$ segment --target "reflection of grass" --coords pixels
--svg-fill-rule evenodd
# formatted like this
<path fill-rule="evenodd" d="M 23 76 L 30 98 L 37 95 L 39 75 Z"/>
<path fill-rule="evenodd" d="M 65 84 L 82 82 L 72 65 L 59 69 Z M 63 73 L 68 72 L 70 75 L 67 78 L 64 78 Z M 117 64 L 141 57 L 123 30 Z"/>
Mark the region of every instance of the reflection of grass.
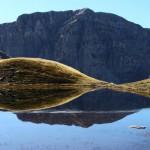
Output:
<path fill-rule="evenodd" d="M 124 86 L 125 86 L 129 89 L 127 90 L 132 92 L 133 90 L 133 93 L 141 94 L 141 95 L 150 97 L 150 79 L 146 79 L 144 80 L 131 83 L 124 84 Z"/>
<path fill-rule="evenodd" d="M 122 92 L 128 92 L 138 94 L 143 96 L 150 97 L 150 79 L 146 79 L 144 80 L 135 82 L 122 84 L 118 85 L 114 84 L 111 85 L 110 88 L 111 89 Z"/>
<path fill-rule="evenodd" d="M 32 89 L 30 85 L 29 88 L 24 89 L 22 84 L 22 88 L 12 88 L 12 87 L 8 89 L 0 89 L 0 108 L 3 109 L 14 111 L 26 111 L 37 110 L 55 107 L 69 102 L 85 93 L 89 91 L 90 90 L 85 88 L 81 88 L 69 87 L 70 88 L 64 87 L 66 88 L 60 87 L 54 87 L 49 89 L 48 86 L 41 85 L 41 89 L 34 86 Z"/>

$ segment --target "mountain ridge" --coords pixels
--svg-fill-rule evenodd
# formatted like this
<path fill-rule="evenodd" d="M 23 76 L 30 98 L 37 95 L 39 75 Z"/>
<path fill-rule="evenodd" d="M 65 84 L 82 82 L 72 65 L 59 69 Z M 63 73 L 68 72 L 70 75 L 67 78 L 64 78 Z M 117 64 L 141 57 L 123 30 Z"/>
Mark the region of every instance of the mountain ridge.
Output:
<path fill-rule="evenodd" d="M 73 10 L 56 12 L 54 11 L 40 13 L 26 14 L 19 16 L 16 22 L 3 24 L 0 25 L 0 48 L 5 53 L 13 57 L 38 57 L 55 60 L 75 68 L 86 74 L 98 79 L 118 83 L 123 83 L 136 81 L 146 79 L 150 74 L 150 59 L 150 30 L 142 27 L 123 18 L 113 14 L 107 13 L 97 12 L 87 9 Z"/>

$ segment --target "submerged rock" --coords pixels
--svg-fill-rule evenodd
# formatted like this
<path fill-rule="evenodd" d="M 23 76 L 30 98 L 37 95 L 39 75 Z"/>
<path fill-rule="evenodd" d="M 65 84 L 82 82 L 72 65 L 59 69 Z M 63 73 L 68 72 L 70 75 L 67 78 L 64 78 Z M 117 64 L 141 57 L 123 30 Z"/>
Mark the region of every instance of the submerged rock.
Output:
<path fill-rule="evenodd" d="M 144 126 L 135 125 L 131 125 L 130 127 L 129 125 L 129 128 L 142 129 L 146 129 L 146 127 Z"/>

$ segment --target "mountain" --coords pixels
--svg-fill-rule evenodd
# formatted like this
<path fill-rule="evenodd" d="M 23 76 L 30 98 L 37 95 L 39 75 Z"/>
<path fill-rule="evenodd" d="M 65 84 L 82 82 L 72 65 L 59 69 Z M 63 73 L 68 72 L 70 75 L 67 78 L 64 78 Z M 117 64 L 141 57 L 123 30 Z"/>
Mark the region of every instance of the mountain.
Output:
<path fill-rule="evenodd" d="M 39 12 L 31 14 L 24 14 L 18 17 L 17 21 L 10 23 L 5 23 L 0 25 L 0 49 L 12 57 L 20 56 L 29 57 L 38 57 L 50 59 L 58 61 L 73 67 L 88 75 L 105 81 L 109 81 L 117 83 L 122 83 L 140 80 L 147 78 L 150 74 L 150 30 L 128 21 L 123 18 L 113 14 L 99 12 L 95 12 L 89 9 L 82 9 L 74 11 L 70 10 L 57 12 L 53 11 L 41 13 Z"/>

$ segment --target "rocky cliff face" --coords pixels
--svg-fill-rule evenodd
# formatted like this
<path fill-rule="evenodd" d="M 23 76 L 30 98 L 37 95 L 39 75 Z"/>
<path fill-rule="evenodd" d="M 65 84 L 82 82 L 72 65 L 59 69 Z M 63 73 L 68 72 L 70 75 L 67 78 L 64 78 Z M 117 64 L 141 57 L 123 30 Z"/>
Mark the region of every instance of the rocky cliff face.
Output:
<path fill-rule="evenodd" d="M 0 26 L 0 49 L 10 55 L 14 57 L 18 56 L 33 57 L 40 57 L 44 58 L 51 59 L 64 63 L 73 67 L 79 70 L 84 73 L 102 80 L 110 81 L 119 83 L 135 81 L 147 78 L 150 74 L 150 31 L 149 29 L 145 29 L 138 25 L 130 22 L 116 15 L 112 14 L 105 13 L 95 12 L 89 9 L 82 9 L 82 10 L 58 12 L 50 11 L 51 12 L 41 13 L 25 14 L 18 17 L 17 21 L 12 23 L 2 24 Z"/>

